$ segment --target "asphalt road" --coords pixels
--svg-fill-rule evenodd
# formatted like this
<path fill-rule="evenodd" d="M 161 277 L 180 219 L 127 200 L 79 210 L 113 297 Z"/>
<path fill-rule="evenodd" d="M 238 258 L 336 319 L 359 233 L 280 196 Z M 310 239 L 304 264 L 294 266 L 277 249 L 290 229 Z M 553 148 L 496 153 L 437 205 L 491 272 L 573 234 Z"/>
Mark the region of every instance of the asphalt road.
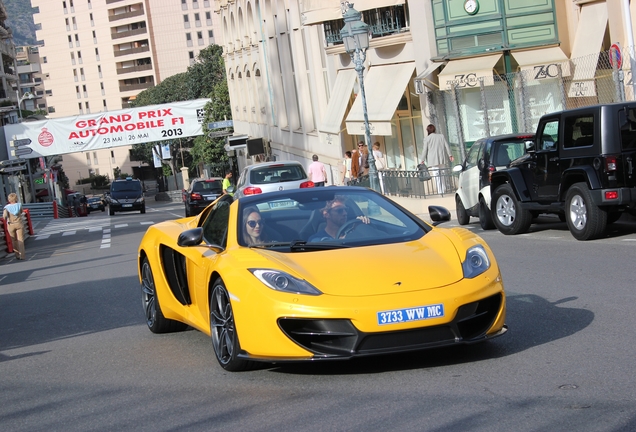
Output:
<path fill-rule="evenodd" d="M 145 325 L 135 264 L 138 244 L 148 224 L 184 215 L 182 205 L 151 202 L 146 215 L 94 213 L 85 218 L 56 221 L 35 227 L 38 236 L 27 241 L 28 262 L 5 259 L 0 263 L 0 431 L 96 431 L 285 430 L 338 431 L 342 430 L 511 431 L 636 431 L 636 387 L 633 372 L 636 368 L 634 262 L 636 251 L 636 224 L 619 222 L 608 239 L 586 242 L 577 242 L 557 219 L 542 218 L 529 234 L 507 238 L 496 231 L 481 232 L 476 221 L 467 227 L 482 234 L 497 256 L 507 290 L 509 334 L 488 343 L 350 361 L 280 366 L 270 364 L 254 372 L 226 373 L 217 365 L 209 338 L 195 330 L 161 336 L 152 334 Z"/>

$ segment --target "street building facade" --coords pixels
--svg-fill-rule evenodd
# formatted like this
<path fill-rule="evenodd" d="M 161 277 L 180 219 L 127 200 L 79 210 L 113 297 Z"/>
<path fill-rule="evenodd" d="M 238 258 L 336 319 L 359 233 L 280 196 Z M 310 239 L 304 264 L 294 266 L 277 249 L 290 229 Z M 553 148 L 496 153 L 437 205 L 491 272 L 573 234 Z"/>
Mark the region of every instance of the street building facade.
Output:
<path fill-rule="evenodd" d="M 416 170 L 427 124 L 434 123 L 447 138 L 457 161 L 462 159 L 466 149 L 479 137 L 533 130 L 542 114 L 566 108 L 634 98 L 631 76 L 634 5 L 627 0 L 588 1 L 584 0 L 370 0 L 354 4 L 369 28 L 371 39 L 366 55 L 364 78 L 371 142 L 379 142 L 389 170 Z M 216 0 L 213 7 L 220 17 L 222 30 L 218 43 L 223 45 L 236 134 L 266 139 L 275 158 L 297 160 L 308 166 L 314 153 L 328 166 L 329 177 L 338 184 L 343 154 L 363 138 L 365 129 L 359 81 L 349 54 L 345 51 L 340 33 L 344 25 L 343 14 L 350 4 L 336 0 Z"/>

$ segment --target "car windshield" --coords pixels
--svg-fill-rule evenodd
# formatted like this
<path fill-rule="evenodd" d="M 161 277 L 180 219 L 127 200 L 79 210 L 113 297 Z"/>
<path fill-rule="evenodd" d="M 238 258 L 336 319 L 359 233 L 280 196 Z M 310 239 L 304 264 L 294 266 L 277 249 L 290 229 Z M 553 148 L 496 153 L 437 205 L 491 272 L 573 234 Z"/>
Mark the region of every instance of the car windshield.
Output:
<path fill-rule="evenodd" d="M 252 169 L 250 173 L 250 184 L 263 184 L 303 180 L 308 179 L 302 166 L 293 164 L 294 165 L 284 165 L 276 165 L 257 168 Z"/>
<path fill-rule="evenodd" d="M 88 198 L 88 202 L 90 203 L 97 202 L 101 201 L 101 199 L 99 198 L 92 197 L 94 198 Z"/>
<path fill-rule="evenodd" d="M 193 192 L 206 193 L 206 192 L 213 193 L 222 193 L 222 180 L 208 180 L 206 181 L 198 181 L 193 184 Z"/>
<path fill-rule="evenodd" d="M 415 217 L 404 212 L 398 208 L 388 199 L 370 190 L 353 188 L 332 188 L 300 189 L 252 196 L 239 200 L 238 236 L 239 242 L 242 246 L 273 249 L 284 252 L 304 252 L 347 247 L 355 247 L 411 241 L 420 238 L 430 228 Z"/>
<path fill-rule="evenodd" d="M 134 192 L 141 192 L 141 184 L 136 181 L 119 181 L 117 182 L 113 182 L 111 188 L 112 191 L 119 192 L 127 191 Z"/>

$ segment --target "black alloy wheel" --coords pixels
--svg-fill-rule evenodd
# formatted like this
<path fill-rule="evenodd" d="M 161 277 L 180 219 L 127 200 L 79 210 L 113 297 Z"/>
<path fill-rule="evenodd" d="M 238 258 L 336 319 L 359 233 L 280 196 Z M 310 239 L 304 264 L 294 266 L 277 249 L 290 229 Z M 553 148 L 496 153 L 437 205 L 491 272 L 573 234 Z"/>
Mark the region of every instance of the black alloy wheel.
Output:
<path fill-rule="evenodd" d="M 165 318 L 161 310 L 158 300 L 152 272 L 147 256 L 143 261 L 141 270 L 142 276 L 141 287 L 142 303 L 148 328 L 154 333 L 166 333 L 186 330 L 187 325 L 183 323 Z"/>
<path fill-rule="evenodd" d="M 236 330 L 233 312 L 228 292 L 222 280 L 219 277 L 214 283 L 211 297 L 210 298 L 210 330 L 214 351 L 219 364 L 227 371 L 242 371 L 254 368 L 253 362 L 238 358 L 240 347 L 238 336 Z"/>

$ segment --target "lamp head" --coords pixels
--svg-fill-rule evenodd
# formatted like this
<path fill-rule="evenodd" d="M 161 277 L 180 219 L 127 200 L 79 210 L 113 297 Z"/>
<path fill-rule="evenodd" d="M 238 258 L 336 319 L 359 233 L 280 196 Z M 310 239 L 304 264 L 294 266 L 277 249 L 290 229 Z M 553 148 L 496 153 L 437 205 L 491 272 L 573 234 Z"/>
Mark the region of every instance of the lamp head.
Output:
<path fill-rule="evenodd" d="M 353 53 L 356 49 L 365 50 L 369 47 L 369 26 L 362 21 L 362 13 L 354 9 L 352 3 L 343 15 L 343 17 L 345 24 L 340 33 L 347 53 Z"/>

